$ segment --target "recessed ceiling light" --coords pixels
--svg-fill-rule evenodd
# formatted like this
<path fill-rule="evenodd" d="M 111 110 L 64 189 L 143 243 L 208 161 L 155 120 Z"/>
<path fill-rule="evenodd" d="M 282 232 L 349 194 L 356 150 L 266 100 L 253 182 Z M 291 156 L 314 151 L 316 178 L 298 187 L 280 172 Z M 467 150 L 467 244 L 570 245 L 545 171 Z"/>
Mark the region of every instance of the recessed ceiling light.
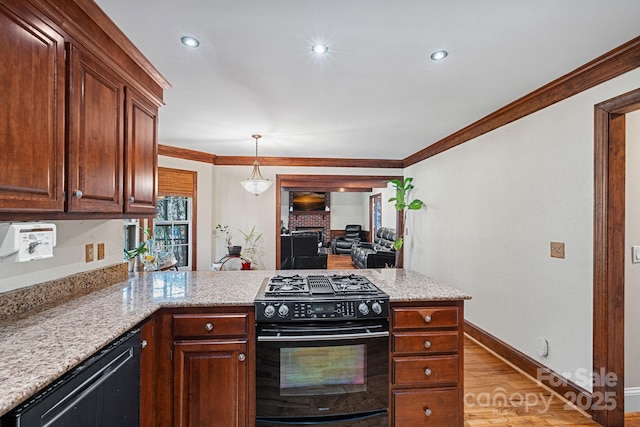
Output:
<path fill-rule="evenodd" d="M 199 40 L 194 37 L 190 36 L 182 36 L 181 39 L 182 44 L 190 48 L 197 48 L 200 44 Z"/>
<path fill-rule="evenodd" d="M 319 54 L 319 55 L 327 53 L 329 49 L 327 48 L 329 47 L 323 44 L 315 44 L 317 45 L 313 45 L 311 51 L 315 54 Z"/>
<path fill-rule="evenodd" d="M 435 61 L 438 61 L 443 59 L 447 57 L 448 56 L 448 52 L 444 50 L 437 50 L 430 55 L 430 58 Z"/>

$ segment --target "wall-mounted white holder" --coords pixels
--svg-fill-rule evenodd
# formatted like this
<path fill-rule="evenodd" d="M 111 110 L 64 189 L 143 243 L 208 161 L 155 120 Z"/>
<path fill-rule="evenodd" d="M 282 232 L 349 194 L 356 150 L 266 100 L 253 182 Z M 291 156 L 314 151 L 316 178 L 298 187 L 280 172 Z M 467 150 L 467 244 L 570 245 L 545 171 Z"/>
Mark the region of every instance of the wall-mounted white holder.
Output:
<path fill-rule="evenodd" d="M 26 223 L 0 224 L 0 258 L 13 256 L 13 262 L 22 262 L 53 257 L 53 248 L 56 244 L 56 225 L 48 223 Z"/>

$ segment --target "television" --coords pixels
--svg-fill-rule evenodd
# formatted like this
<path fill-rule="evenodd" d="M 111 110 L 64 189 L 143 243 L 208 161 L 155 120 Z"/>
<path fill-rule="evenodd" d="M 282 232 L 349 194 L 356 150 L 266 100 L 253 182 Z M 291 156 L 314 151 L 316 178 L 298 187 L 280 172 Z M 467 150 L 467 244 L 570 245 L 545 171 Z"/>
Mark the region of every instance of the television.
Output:
<path fill-rule="evenodd" d="M 326 207 L 326 192 L 321 192 L 297 191 L 291 193 L 291 211 L 324 211 Z"/>

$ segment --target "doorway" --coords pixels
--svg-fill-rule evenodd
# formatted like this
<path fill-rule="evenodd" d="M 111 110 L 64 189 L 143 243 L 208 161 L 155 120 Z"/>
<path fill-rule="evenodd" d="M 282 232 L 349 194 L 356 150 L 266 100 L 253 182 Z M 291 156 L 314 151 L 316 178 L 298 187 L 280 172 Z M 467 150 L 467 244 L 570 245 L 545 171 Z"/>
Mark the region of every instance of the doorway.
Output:
<path fill-rule="evenodd" d="M 626 136 L 626 114 L 640 109 L 640 88 L 599 104 L 595 106 L 594 236 L 593 337 L 593 373 L 615 374 L 620 381 L 596 381 L 593 388 L 594 403 L 599 396 L 613 396 L 616 405 L 612 410 L 597 406 L 592 412 L 594 420 L 606 427 L 624 426 L 624 329 L 625 271 L 625 201 L 626 191 L 625 178 L 626 158 L 625 154 Z"/>
<path fill-rule="evenodd" d="M 282 190 L 291 191 L 321 191 L 325 192 L 364 191 L 372 192 L 374 188 L 386 188 L 388 182 L 393 179 L 404 179 L 399 175 L 387 176 L 347 175 L 297 175 L 276 175 L 275 196 L 276 194 L 276 213 L 275 218 L 276 236 L 280 236 L 281 232 L 281 213 L 282 205 L 281 194 Z M 275 265 L 277 270 L 281 268 L 281 238 L 276 238 Z M 397 223 L 401 225 L 402 221 L 399 211 L 397 214 Z M 398 262 L 397 267 L 401 268 L 402 264 Z"/>

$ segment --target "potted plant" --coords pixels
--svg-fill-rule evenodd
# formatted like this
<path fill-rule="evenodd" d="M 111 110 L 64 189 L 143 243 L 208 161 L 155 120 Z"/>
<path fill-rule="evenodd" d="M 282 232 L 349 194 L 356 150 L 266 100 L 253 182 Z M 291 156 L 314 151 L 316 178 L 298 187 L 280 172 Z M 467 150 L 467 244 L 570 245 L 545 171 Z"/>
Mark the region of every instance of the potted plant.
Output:
<path fill-rule="evenodd" d="M 244 255 L 247 260 L 243 265 L 243 269 L 250 269 L 252 263 L 257 268 L 263 268 L 262 256 L 263 254 L 261 247 L 262 241 L 262 233 L 256 232 L 254 225 L 250 231 L 251 232 L 246 233 L 241 230 L 239 231 L 243 234 L 245 241 L 245 248 Z M 249 264 L 246 267 L 245 264 Z"/>
<path fill-rule="evenodd" d="M 390 182 L 396 187 L 396 197 L 389 198 L 389 202 L 394 202 L 396 210 L 403 213 L 403 228 L 406 221 L 406 215 L 408 210 L 420 210 L 424 204 L 422 200 L 416 199 L 410 201 L 409 196 L 410 191 L 415 187 L 412 183 L 413 179 L 414 178 L 408 177 L 403 180 L 393 179 Z M 403 230 L 397 230 L 397 238 L 393 245 L 394 249 L 398 251 L 403 247 Z"/>
<path fill-rule="evenodd" d="M 124 248 L 124 258 L 129 264 L 128 268 L 129 272 L 134 272 L 136 259 L 141 261 L 141 257 L 148 252 L 150 246 L 148 240 L 144 240 L 138 244 L 135 248 L 128 250 Z M 145 239 L 149 239 L 150 235 L 150 229 L 148 228 L 143 229 L 143 234 Z"/>
<path fill-rule="evenodd" d="M 240 256 L 242 248 L 242 246 L 237 246 L 233 244 L 233 239 L 234 235 L 232 230 L 228 225 L 224 225 L 218 224 L 215 229 L 224 235 L 224 240 L 226 244 L 228 252 L 228 255 Z"/>

